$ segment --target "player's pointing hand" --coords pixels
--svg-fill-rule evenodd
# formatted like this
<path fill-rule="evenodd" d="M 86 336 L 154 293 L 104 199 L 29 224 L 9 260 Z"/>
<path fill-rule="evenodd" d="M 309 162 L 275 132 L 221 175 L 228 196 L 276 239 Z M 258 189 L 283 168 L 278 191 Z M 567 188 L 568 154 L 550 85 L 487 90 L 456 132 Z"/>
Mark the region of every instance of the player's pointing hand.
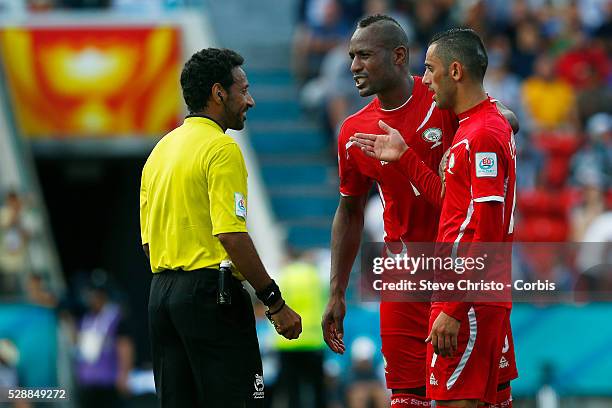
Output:
<path fill-rule="evenodd" d="M 379 127 L 386 133 L 382 134 L 374 134 L 356 133 L 349 140 L 353 142 L 368 156 L 380 160 L 389 162 L 398 161 L 408 147 L 399 131 L 391 127 L 381 120 L 379 120 Z"/>

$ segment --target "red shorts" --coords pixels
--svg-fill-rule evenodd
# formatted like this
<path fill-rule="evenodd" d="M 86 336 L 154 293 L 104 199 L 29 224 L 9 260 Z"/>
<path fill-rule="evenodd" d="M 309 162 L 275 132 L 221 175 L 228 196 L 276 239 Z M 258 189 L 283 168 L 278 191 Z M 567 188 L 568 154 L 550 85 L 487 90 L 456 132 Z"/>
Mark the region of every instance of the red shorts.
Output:
<path fill-rule="evenodd" d="M 426 373 L 425 364 L 427 347 L 425 341 L 428 334 L 430 303 L 426 302 L 380 302 L 380 325 L 382 345 L 382 352 L 385 363 L 385 376 L 388 389 L 396 389 L 425 387 Z"/>
<path fill-rule="evenodd" d="M 466 321 L 461 324 L 458 337 L 458 350 L 453 357 L 441 357 L 433 353 L 433 345 L 427 344 L 427 397 L 433 400 L 453 400 L 474 399 L 491 404 L 496 402 L 497 388 L 499 382 L 500 362 L 508 331 L 510 310 L 501 307 L 482 305 L 474 305 L 469 311 Z M 429 327 L 431 326 L 441 311 L 441 307 L 434 307 L 431 311 Z"/>

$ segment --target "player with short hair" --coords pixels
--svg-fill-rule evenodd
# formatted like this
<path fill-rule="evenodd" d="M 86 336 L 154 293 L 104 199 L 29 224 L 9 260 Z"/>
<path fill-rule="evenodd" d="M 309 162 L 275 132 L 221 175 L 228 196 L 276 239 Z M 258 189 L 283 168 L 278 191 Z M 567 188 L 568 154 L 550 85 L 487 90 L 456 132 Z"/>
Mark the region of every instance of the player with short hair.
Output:
<path fill-rule="evenodd" d="M 345 349 L 343 341 L 343 321 L 346 310 L 345 293 L 351 269 L 360 244 L 366 199 L 372 184 L 376 182 L 384 210 L 385 242 L 434 242 L 441 206 L 430 203 L 430 192 L 421 191 L 394 166 L 368 158 L 360 149 L 351 147 L 350 137 L 359 132 L 375 133 L 379 130 L 379 121 L 384 121 L 394 127 L 401 129 L 406 141 L 424 161 L 423 165 L 432 171 L 437 169 L 446 147 L 449 147 L 459 122 L 452 111 L 438 109 L 432 99 L 433 94 L 418 76 L 409 75 L 408 66 L 408 41 L 405 33 L 396 21 L 385 15 L 374 15 L 361 20 L 351 39 L 349 53 L 352 59 L 351 68 L 359 94 L 364 97 L 372 95 L 378 96 L 363 109 L 345 120 L 341 128 L 338 143 L 340 186 L 341 197 L 332 228 L 332 262 L 330 284 L 330 298 L 322 323 L 325 341 L 334 352 L 343 353 Z M 380 304 L 382 351 L 386 362 L 385 373 L 388 388 L 392 389 L 392 402 L 395 407 L 428 406 L 430 401 L 425 397 L 426 370 L 425 365 L 429 302 L 386 302 Z"/>
<path fill-rule="evenodd" d="M 458 115 L 460 124 L 453 140 L 445 170 L 445 191 L 437 241 L 458 244 L 466 242 L 511 242 L 513 237 L 516 184 L 516 151 L 512 129 L 485 92 L 482 81 L 487 67 L 487 54 L 481 40 L 472 29 L 452 29 L 434 36 L 430 43 L 425 60 L 426 71 L 422 81 L 432 90 L 438 108 L 451 110 Z M 494 404 L 498 401 L 498 385 L 503 364 L 503 352 L 509 348 L 508 336 L 511 303 L 508 298 L 493 302 L 432 302 L 427 367 L 429 380 L 427 385 L 428 397 L 437 401 L 437 407 L 476 407 L 479 403 Z M 432 171 L 420 163 L 416 152 L 406 144 L 400 133 L 393 129 L 387 129 L 387 135 L 356 135 L 351 140 L 359 145 L 366 154 L 379 160 L 394 161 L 399 160 L 399 171 L 412 178 L 427 173 L 426 179 L 433 185 L 441 183 Z"/>

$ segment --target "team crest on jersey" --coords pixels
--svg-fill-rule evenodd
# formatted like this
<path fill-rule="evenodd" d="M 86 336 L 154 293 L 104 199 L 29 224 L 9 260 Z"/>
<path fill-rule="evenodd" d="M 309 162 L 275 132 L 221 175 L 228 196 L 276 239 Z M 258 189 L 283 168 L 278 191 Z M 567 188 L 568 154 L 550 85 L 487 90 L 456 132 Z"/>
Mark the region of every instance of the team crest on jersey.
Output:
<path fill-rule="evenodd" d="M 432 149 L 436 147 L 441 144 L 442 136 L 442 130 L 439 128 L 428 128 L 422 133 L 422 137 L 424 140 L 433 144 L 431 147 Z"/>
<path fill-rule="evenodd" d="M 497 177 L 497 156 L 495 152 L 481 152 L 475 154 L 476 168 L 476 177 Z"/>

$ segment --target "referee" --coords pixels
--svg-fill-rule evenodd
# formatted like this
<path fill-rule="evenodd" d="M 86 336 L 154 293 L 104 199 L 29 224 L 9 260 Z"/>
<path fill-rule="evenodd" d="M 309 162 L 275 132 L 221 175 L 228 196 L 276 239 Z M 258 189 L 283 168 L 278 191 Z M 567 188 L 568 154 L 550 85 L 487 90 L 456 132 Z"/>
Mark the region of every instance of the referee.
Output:
<path fill-rule="evenodd" d="M 301 318 L 283 300 L 279 288 L 266 272 L 247 231 L 247 170 L 239 147 L 235 141 L 224 133 L 228 129 L 243 129 L 247 110 L 254 106 L 245 72 L 241 69 L 244 59 L 232 50 L 209 48 L 195 53 L 183 68 L 180 80 L 184 98 L 190 113 L 183 124 L 163 137 L 150 154 L 142 173 L 140 196 L 140 214 L 142 243 L 153 273 L 148 310 L 156 390 L 163 407 L 263 407 L 264 389 L 262 368 L 251 301 L 241 282 L 246 279 L 254 288 L 259 298 L 268 308 L 267 314 L 279 334 L 289 339 L 296 339 L 301 332 Z M 230 258 L 233 265 L 227 279 L 223 279 L 220 263 Z"/>

